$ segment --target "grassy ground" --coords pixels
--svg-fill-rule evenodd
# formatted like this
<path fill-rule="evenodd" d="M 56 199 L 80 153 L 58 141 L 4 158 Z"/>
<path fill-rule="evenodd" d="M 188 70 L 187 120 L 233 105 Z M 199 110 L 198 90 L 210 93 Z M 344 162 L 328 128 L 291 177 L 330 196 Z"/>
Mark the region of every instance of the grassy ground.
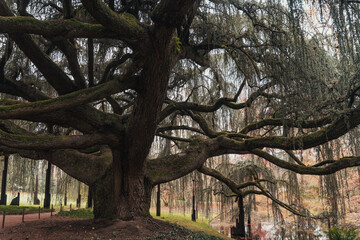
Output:
<path fill-rule="evenodd" d="M 33 206 L 25 206 L 27 205 L 22 206 L 0 205 L 0 212 L 1 214 L 4 210 L 6 213 L 7 214 L 22 214 L 23 209 L 25 209 L 25 214 L 32 213 L 38 213 L 39 209 L 39 207 Z M 43 212 L 49 212 L 52 210 L 50 209 L 46 209 L 40 208 L 40 211 Z"/>
<path fill-rule="evenodd" d="M 77 210 L 65 211 L 64 211 L 57 213 L 57 216 L 65 216 L 77 218 L 86 218 L 90 219 L 94 217 L 93 213 L 92 213 L 91 209 L 75 209 Z"/>
<path fill-rule="evenodd" d="M 216 236 L 221 238 L 224 239 L 232 239 L 221 234 L 211 227 L 207 219 L 201 218 L 197 219 L 196 222 L 192 221 L 191 218 L 190 214 L 186 214 L 185 216 L 182 214 L 170 214 L 166 212 L 162 212 L 160 217 L 155 216 L 155 212 L 151 211 L 151 215 L 156 219 L 162 220 L 171 223 L 184 227 L 192 231 L 197 232 L 204 232 L 208 235 Z"/>

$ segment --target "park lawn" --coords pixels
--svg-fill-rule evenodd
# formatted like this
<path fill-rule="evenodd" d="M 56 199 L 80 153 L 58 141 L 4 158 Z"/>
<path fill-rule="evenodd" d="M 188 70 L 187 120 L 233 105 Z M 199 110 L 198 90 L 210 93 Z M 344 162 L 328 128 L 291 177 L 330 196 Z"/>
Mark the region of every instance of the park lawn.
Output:
<path fill-rule="evenodd" d="M 175 224 L 188 229 L 195 232 L 204 232 L 208 235 L 210 235 L 230 240 L 231 238 L 227 237 L 224 235 L 218 232 L 210 226 L 209 221 L 203 218 L 198 218 L 195 222 L 191 220 L 191 216 L 188 214 L 184 216 L 183 214 L 170 214 L 166 212 L 162 212 L 160 217 L 156 216 L 155 211 L 150 211 L 151 214 L 153 218 L 168 222 L 174 224 Z"/>
<path fill-rule="evenodd" d="M 6 213 L 11 215 L 22 214 L 23 209 L 25 209 L 25 214 L 34 213 L 38 213 L 39 209 L 39 206 L 32 206 L 22 205 L 18 206 L 6 205 L 0 205 L 0 213 L 4 212 L 5 211 Z M 48 209 L 40 208 L 40 211 L 43 212 L 50 212 L 51 210 L 52 209 Z"/>

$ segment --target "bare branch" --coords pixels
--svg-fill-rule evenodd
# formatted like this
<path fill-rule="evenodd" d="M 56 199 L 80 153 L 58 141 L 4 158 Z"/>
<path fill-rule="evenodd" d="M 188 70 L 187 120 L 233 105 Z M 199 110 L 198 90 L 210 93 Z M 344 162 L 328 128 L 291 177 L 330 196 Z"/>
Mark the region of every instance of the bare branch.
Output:
<path fill-rule="evenodd" d="M 187 102 L 170 102 L 170 104 L 162 111 L 161 115 L 161 119 L 165 119 L 164 118 L 172 113 L 177 110 L 190 110 L 200 112 L 213 112 L 217 110 L 223 106 L 226 106 L 232 109 L 236 109 L 237 110 L 242 109 L 246 107 L 250 107 L 253 101 L 255 101 L 258 97 L 263 95 L 264 91 L 273 85 L 273 83 L 268 83 L 261 87 L 257 91 L 250 95 L 246 102 L 240 103 L 233 102 L 234 98 L 221 98 L 217 100 L 214 104 L 204 105 L 195 103 Z"/>
<path fill-rule="evenodd" d="M 255 130 L 260 129 L 266 126 L 284 126 L 288 127 L 305 128 L 316 128 L 324 126 L 330 123 L 334 120 L 332 116 L 327 116 L 329 117 L 325 117 L 318 120 L 303 120 L 281 119 L 265 119 L 255 123 L 250 124 L 243 128 L 240 132 L 245 134 L 251 131 Z"/>

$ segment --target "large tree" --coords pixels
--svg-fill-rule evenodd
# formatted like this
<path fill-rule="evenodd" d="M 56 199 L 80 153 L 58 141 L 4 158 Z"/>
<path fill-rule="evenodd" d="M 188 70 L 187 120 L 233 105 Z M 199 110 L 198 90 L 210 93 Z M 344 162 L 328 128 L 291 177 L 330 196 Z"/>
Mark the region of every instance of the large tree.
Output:
<path fill-rule="evenodd" d="M 360 113 L 358 91 L 360 87 L 357 65 L 358 27 L 358 1 L 314 2 L 306 7 L 299 1 L 268 1 L 264 3 L 228 0 L 212 1 L 189 0 L 133 1 L 72 0 L 37 2 L 26 0 L 8 1 L 0 0 L 0 26 L 2 45 L 0 67 L 0 92 L 5 94 L 0 106 L 0 150 L 5 154 L 17 154 L 32 159 L 46 159 L 73 177 L 92 187 L 95 199 L 94 213 L 96 218 L 110 218 L 131 219 L 138 216 L 149 216 L 151 190 L 154 185 L 174 180 L 202 167 L 208 158 L 228 154 L 254 154 L 280 167 L 302 174 L 326 175 L 348 167 L 360 165 L 360 157 L 354 156 L 328 160 L 314 166 L 306 166 L 290 151 L 309 149 L 340 137 L 360 125 Z M 164 154 L 149 155 L 155 136 L 175 142 L 174 148 Z M 268 148 L 284 150 L 297 161 L 289 162 L 270 154 Z M 309 12 L 321 16 L 315 22 L 305 18 Z M 35 128 L 20 127 L 29 122 L 37 123 Z M 228 123 L 230 118 L 238 120 L 235 128 Z M 319 11 L 311 11 L 315 6 Z"/>

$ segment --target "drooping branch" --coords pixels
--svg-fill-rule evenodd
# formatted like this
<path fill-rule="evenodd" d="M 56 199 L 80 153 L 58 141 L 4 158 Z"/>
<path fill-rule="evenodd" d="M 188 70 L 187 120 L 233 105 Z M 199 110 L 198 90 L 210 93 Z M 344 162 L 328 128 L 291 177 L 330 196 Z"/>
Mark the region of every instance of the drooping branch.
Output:
<path fill-rule="evenodd" d="M 244 191 L 240 190 L 244 184 L 239 184 L 235 182 L 218 171 L 204 166 L 202 166 L 197 170 L 200 172 L 207 175 L 211 176 L 215 178 L 229 187 L 231 191 L 236 194 L 229 196 L 240 196 L 245 197 L 246 195 L 253 194 L 260 194 L 265 196 L 269 198 L 280 206 L 294 214 L 300 216 L 304 217 L 308 217 L 320 219 L 324 217 L 322 216 L 310 216 L 312 215 L 302 213 L 298 211 L 289 205 L 281 201 L 273 196 L 267 189 L 262 186 L 259 180 L 255 178 L 255 182 L 253 182 L 254 184 L 259 190 L 246 190 Z M 249 185 L 253 185 L 251 184 L 246 184 Z"/>
<path fill-rule="evenodd" d="M 255 149 L 251 151 L 251 152 L 258 156 L 263 158 L 268 161 L 282 168 L 287 169 L 300 174 L 319 175 L 328 175 L 349 167 L 360 166 L 360 157 L 343 157 L 338 160 L 334 161 L 327 161 L 328 165 L 323 167 L 320 167 L 325 164 L 311 166 L 307 166 L 295 164 L 285 161 L 274 156 L 266 152 L 259 149 Z"/>
<path fill-rule="evenodd" d="M 317 216 L 310 215 L 309 213 L 303 213 L 298 211 L 291 206 L 281 201 L 275 197 L 266 189 L 260 184 L 257 186 L 264 195 L 269 198 L 280 206 L 294 214 L 298 216 L 310 218 L 315 219 L 322 219 L 326 216 L 324 216 L 321 214 Z"/>
<path fill-rule="evenodd" d="M 196 170 L 206 175 L 212 176 L 218 180 L 223 183 L 230 188 L 230 190 L 236 194 L 241 196 L 242 195 L 241 186 L 240 186 L 235 182 L 229 178 L 225 177 L 223 174 L 218 171 L 214 169 L 209 168 L 204 166 L 202 166 Z"/>

